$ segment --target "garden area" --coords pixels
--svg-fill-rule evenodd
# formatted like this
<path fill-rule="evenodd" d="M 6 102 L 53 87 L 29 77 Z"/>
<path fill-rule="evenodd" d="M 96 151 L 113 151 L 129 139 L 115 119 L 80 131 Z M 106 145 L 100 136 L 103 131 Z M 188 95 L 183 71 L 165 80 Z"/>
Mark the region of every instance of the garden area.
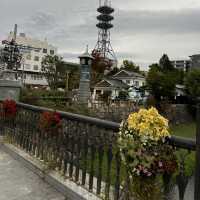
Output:
<path fill-rule="evenodd" d="M 190 122 L 192 123 L 181 124 L 172 126 L 171 129 L 172 134 L 176 136 L 188 138 L 192 138 L 195 139 L 196 133 L 196 123 L 194 122 Z"/>

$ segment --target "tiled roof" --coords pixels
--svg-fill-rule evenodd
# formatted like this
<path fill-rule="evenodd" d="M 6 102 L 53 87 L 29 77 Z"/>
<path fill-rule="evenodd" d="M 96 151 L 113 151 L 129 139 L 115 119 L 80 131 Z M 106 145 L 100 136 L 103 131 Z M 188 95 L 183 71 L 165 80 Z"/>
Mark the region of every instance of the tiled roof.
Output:
<path fill-rule="evenodd" d="M 101 82 L 97 83 L 95 87 L 101 87 L 101 83 L 105 82 L 109 83 L 111 87 L 122 88 L 128 88 L 129 86 L 128 85 L 124 83 L 120 80 L 109 78 L 104 78 Z"/>
<path fill-rule="evenodd" d="M 121 70 L 121 71 L 117 73 L 112 77 L 133 77 L 146 78 L 144 76 L 138 73 L 126 70 Z"/>

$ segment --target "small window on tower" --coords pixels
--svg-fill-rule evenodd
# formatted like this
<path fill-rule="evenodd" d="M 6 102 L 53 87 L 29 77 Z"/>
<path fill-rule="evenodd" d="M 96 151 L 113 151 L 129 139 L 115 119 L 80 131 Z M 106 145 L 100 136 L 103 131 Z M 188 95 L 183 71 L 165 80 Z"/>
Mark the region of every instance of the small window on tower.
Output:
<path fill-rule="evenodd" d="M 54 55 L 54 50 L 50 50 L 50 55 Z"/>
<path fill-rule="evenodd" d="M 47 49 L 43 49 L 43 53 L 47 53 Z"/>
<path fill-rule="evenodd" d="M 40 49 L 34 49 L 36 50 L 34 51 L 39 53 L 40 51 Z"/>
<path fill-rule="evenodd" d="M 86 60 L 85 59 L 81 59 L 81 64 L 84 65 L 86 64 Z"/>

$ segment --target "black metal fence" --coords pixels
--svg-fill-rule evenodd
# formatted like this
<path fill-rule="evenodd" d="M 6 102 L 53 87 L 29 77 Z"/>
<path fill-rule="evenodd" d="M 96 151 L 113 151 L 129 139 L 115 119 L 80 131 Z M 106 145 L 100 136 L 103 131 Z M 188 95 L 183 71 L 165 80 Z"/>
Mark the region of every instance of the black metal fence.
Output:
<path fill-rule="evenodd" d="M 19 103 L 17 105 L 18 112 L 14 120 L 8 120 L 2 115 L 0 122 L 1 134 L 5 135 L 11 143 L 16 145 L 45 162 L 50 169 L 57 169 L 67 178 L 81 185 L 90 191 L 105 199 L 115 199 L 113 200 L 125 199 L 123 188 L 121 187 L 121 183 L 126 180 L 126 171 L 121 163 L 119 153 L 116 147 L 116 136 L 119 129 L 119 124 L 111 122 L 88 117 L 64 112 L 58 112 L 62 118 L 62 126 L 57 133 L 53 137 L 49 137 L 42 132 L 41 131 L 38 126 L 41 112 L 46 111 L 51 111 L 53 110 Z M 193 153 L 196 148 L 195 141 L 175 137 L 173 137 L 168 141 L 176 150 L 181 149 L 186 149 L 180 158 L 180 171 L 176 176 L 176 183 L 178 187 L 180 200 L 183 200 L 184 194 L 189 178 L 189 177 L 185 172 L 185 160 L 188 155 Z M 195 192 L 200 194 L 200 191 Z"/>

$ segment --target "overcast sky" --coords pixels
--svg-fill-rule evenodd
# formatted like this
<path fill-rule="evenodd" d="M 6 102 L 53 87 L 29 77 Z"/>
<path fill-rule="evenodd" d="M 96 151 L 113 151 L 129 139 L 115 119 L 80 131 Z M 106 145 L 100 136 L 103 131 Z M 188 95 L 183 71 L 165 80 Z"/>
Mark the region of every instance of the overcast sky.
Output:
<path fill-rule="evenodd" d="M 116 11 L 114 15 L 115 19 L 114 23 L 115 27 L 111 30 L 112 36 L 112 45 L 119 60 L 126 59 L 130 59 L 144 67 L 153 62 L 157 62 L 163 53 L 167 53 L 171 59 L 178 59 L 187 58 L 193 54 L 200 53 L 200 0 L 113 0 L 112 4 Z M 78 62 L 77 56 L 85 50 L 85 47 L 88 43 L 90 49 L 94 48 L 97 39 L 96 18 L 97 13 L 96 10 L 99 0 L 0 0 L 0 40 L 4 39 L 8 33 L 12 30 L 15 23 L 19 25 L 19 32 L 24 32 L 29 36 L 41 39 L 47 38 L 50 43 L 58 47 L 59 53 L 63 55 L 66 60 Z"/>

